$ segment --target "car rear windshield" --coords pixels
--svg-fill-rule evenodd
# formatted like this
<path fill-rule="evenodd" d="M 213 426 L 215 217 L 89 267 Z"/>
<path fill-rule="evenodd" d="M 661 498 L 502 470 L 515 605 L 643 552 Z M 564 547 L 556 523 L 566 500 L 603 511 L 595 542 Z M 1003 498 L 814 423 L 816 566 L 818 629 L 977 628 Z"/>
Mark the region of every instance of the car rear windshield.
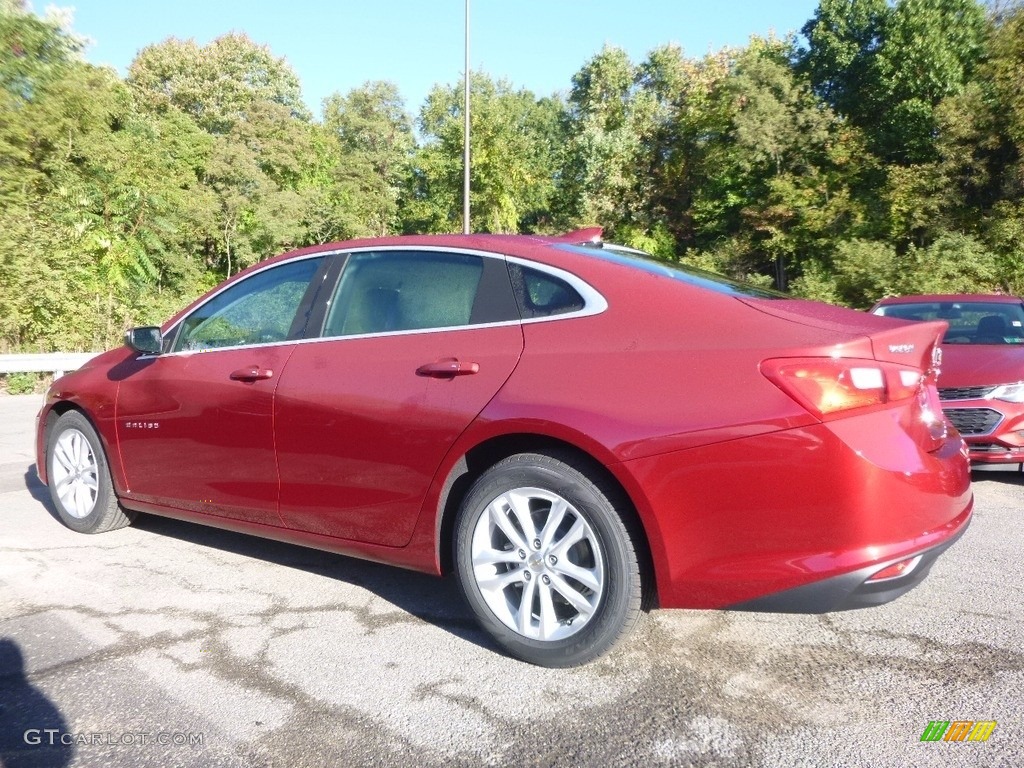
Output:
<path fill-rule="evenodd" d="M 889 304 L 877 307 L 874 314 L 910 320 L 944 320 L 950 325 L 942 343 L 950 344 L 1024 344 L 1024 306 L 1012 303 L 954 301 L 933 301 L 929 302 Z"/>
<path fill-rule="evenodd" d="M 555 247 L 596 257 L 681 281 L 705 289 L 729 295 L 768 299 L 785 299 L 790 297 L 780 292 L 734 280 L 718 274 L 674 262 L 668 262 L 642 252 L 630 249 L 621 249 L 614 246 L 560 245 Z"/>

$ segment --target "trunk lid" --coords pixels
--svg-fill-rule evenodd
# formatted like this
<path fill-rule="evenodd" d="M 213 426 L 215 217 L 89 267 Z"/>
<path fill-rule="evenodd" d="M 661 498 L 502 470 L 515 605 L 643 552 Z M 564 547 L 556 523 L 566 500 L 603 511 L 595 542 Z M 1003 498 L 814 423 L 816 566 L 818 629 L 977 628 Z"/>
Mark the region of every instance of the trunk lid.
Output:
<path fill-rule="evenodd" d="M 800 300 L 771 300 L 740 298 L 742 302 L 763 313 L 799 324 L 844 334 L 865 337 L 870 344 L 873 358 L 881 362 L 887 362 L 916 367 L 924 371 L 938 368 L 935 349 L 948 324 L 943 321 L 905 321 L 815 302 Z"/>

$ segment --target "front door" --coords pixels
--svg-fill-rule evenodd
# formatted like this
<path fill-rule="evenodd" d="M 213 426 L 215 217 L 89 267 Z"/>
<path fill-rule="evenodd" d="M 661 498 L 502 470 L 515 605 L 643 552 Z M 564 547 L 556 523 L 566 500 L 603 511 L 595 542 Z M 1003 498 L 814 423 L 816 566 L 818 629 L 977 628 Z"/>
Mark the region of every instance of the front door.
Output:
<path fill-rule="evenodd" d="M 167 334 L 168 353 L 156 356 L 143 356 L 125 366 L 117 393 L 117 433 L 130 497 L 145 502 L 265 524 L 280 525 L 273 425 L 275 393 L 302 326 L 300 315 L 312 279 L 324 257 L 288 262 L 257 272 L 233 284 L 190 313 Z"/>

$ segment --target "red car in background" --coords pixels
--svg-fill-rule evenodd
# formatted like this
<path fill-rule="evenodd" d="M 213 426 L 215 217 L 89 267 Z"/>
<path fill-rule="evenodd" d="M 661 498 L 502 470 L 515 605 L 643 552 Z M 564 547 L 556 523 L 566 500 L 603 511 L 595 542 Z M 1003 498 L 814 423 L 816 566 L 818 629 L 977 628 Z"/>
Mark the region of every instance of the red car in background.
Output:
<path fill-rule="evenodd" d="M 883 299 L 871 311 L 878 315 L 918 321 L 942 320 L 950 324 L 942 343 L 943 352 L 940 396 L 944 413 L 966 440 L 971 461 L 978 465 L 1020 469 L 1024 460 L 1024 300 L 1016 296 L 955 294 L 907 296 Z"/>
<path fill-rule="evenodd" d="M 127 525 L 138 511 L 164 515 L 439 574 L 454 572 L 480 625 L 512 656 L 551 667 L 581 664 L 608 650 L 629 631 L 644 606 L 819 612 L 884 603 L 910 590 L 968 526 L 973 502 L 963 444 L 939 413 L 934 365 L 945 322 L 912 324 L 783 296 L 595 241 L 589 232 L 562 236 L 424 236 L 351 241 L 307 248 L 266 261 L 236 275 L 157 328 L 131 329 L 126 343 L 53 383 L 38 419 L 38 471 L 64 524 L 91 534 Z"/>

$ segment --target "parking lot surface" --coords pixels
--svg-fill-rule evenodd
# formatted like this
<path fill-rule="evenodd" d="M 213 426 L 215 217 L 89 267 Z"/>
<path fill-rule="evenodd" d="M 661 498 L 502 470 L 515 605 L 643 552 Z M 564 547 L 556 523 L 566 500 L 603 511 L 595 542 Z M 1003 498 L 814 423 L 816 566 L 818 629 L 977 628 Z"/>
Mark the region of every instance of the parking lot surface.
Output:
<path fill-rule="evenodd" d="M 1020 474 L 977 473 L 975 519 L 965 536 L 940 559 L 923 585 L 892 604 L 869 610 L 814 616 L 692 611 L 653 611 L 619 652 L 580 669 L 551 670 L 532 667 L 501 655 L 475 626 L 453 581 L 145 515 L 129 528 L 96 536 L 75 535 L 56 520 L 45 489 L 35 477 L 32 435 L 39 396 L 0 397 L 0 762 L 5 766 L 443 766 L 456 765 L 619 766 L 1024 766 L 1024 614 L 1024 480 Z M 921 741 L 931 721 L 997 722 L 987 741 Z"/>

